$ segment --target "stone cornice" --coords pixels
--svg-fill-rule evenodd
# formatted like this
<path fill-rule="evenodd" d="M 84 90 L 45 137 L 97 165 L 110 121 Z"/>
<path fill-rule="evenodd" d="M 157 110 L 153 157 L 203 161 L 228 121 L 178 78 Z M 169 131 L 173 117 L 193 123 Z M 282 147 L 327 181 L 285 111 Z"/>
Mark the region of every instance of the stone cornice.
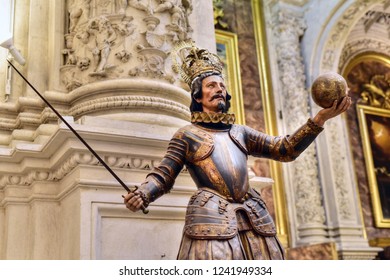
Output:
<path fill-rule="evenodd" d="M 69 93 L 47 91 L 43 95 L 62 116 L 73 116 L 76 120 L 88 115 L 119 115 L 128 120 L 139 118 L 137 114 L 140 112 L 150 115 L 149 119 L 153 119 L 154 115 L 164 115 L 170 118 L 177 119 L 176 123 L 185 122 L 190 120 L 190 113 L 189 109 L 190 99 L 190 94 L 183 89 L 173 85 L 161 82 L 144 79 L 120 79 L 97 82 L 80 87 Z M 30 138 L 30 134 L 39 135 L 39 127 L 43 124 L 50 123 L 54 124 L 58 122 L 58 118 L 54 112 L 49 108 L 45 106 L 44 102 L 38 98 L 25 98 L 21 97 L 14 103 L 0 104 L 0 109 L 10 113 L 0 115 L 0 130 L 9 131 L 0 136 L 0 145 L 7 147 L 12 146 L 14 141 L 22 141 L 33 142 L 35 138 Z M 146 118 L 144 122 L 149 122 Z M 24 132 L 17 133 L 19 130 Z"/>
<path fill-rule="evenodd" d="M 16 197 L 24 197 L 32 194 L 30 188 L 35 186 L 35 183 L 44 184 L 61 181 L 78 167 L 96 169 L 96 172 L 107 172 L 107 181 L 117 182 L 106 170 L 102 169 L 101 163 L 97 160 L 69 130 L 64 128 L 63 124 L 49 138 L 44 145 L 25 145 L 12 150 L 7 156 L 4 152 L 0 157 L 0 193 L 7 192 L 7 197 L 11 197 L 9 192 L 16 191 Z M 108 132 L 106 127 L 101 128 L 71 123 L 84 139 L 93 146 L 101 158 L 114 170 L 126 170 L 130 172 L 144 172 L 149 171 L 160 162 L 166 148 L 170 136 L 163 133 L 158 137 L 154 136 L 152 132 L 140 132 L 144 137 L 140 137 L 135 133 L 124 128 L 120 129 L 111 128 Z M 53 195 L 52 187 L 49 187 L 42 192 L 48 192 L 47 195 Z M 53 187 L 58 185 L 53 183 Z"/>

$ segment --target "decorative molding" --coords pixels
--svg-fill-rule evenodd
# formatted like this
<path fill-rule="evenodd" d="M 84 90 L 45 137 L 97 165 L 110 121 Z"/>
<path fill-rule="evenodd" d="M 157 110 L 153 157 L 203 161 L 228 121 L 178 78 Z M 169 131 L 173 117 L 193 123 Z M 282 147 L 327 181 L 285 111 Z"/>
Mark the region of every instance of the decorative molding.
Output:
<path fill-rule="evenodd" d="M 368 39 L 363 39 L 351 42 L 344 46 L 340 58 L 339 62 L 338 67 L 340 74 L 344 68 L 345 68 L 352 59 L 362 53 L 371 52 L 380 53 L 386 56 L 390 53 L 390 45 L 383 42 L 377 41 L 370 38 L 366 38 Z"/>
<path fill-rule="evenodd" d="M 365 31 L 366 33 L 371 29 L 374 24 L 380 25 L 387 28 L 389 38 L 390 40 L 390 13 L 385 12 L 381 11 L 368 11 L 363 18 L 364 22 Z M 388 2 L 386 7 L 385 5 L 384 10 L 388 7 L 390 2 Z"/>
<path fill-rule="evenodd" d="M 213 0 L 214 18 L 214 25 L 216 29 L 219 27 L 225 30 L 230 28 L 228 24 L 225 20 L 224 17 L 225 17 L 224 6 L 225 4 L 223 0 Z"/>
<path fill-rule="evenodd" d="M 358 0 L 353 3 L 350 6 L 342 15 L 339 19 L 333 26 L 334 26 L 330 33 L 329 33 L 327 42 L 324 48 L 323 55 L 321 65 L 322 71 L 325 71 L 334 69 L 335 62 L 338 60 L 338 51 L 340 48 L 340 40 L 346 37 L 351 28 L 355 22 L 357 16 L 358 16 L 365 10 L 369 7 L 380 3 L 384 3 L 388 0 Z"/>
<path fill-rule="evenodd" d="M 37 128 L 42 124 L 48 123 L 50 121 L 57 120 L 57 116 L 48 108 L 44 108 L 41 113 L 37 114 L 31 113 L 20 113 L 17 117 L 16 119 L 0 118 L 0 130 L 5 131 L 13 131 L 17 129 L 21 129 L 25 126 L 35 127 Z"/>
<path fill-rule="evenodd" d="M 185 120 L 190 120 L 190 114 L 188 106 L 186 106 L 180 103 L 168 100 L 163 98 L 150 96 L 114 96 L 110 97 L 106 97 L 92 100 L 80 103 L 70 109 L 68 115 L 71 115 L 77 118 L 83 115 L 94 112 L 105 110 L 111 111 L 119 108 L 122 112 L 125 109 L 143 109 L 145 112 L 145 109 L 151 109 L 160 111 L 169 112 L 171 116 L 175 116 Z"/>
<path fill-rule="evenodd" d="M 70 93 L 63 93 L 55 91 L 47 91 L 43 94 L 62 116 L 72 116 L 77 120 L 85 115 L 90 114 L 96 115 L 102 112 L 105 114 L 122 116 L 126 120 L 138 120 L 136 115 L 140 112 L 149 114 L 147 119 L 143 118 L 142 121 L 146 122 L 155 120 L 155 115 L 160 114 L 168 117 L 165 119 L 160 117 L 160 122 L 173 123 L 177 125 L 190 120 L 190 114 L 188 106 L 190 102 L 190 94 L 183 89 L 173 85 L 145 79 L 123 79 L 102 81 L 87 85 L 79 88 Z M 41 132 L 41 128 L 50 124 L 57 125 L 58 119 L 55 113 L 37 98 L 30 98 L 23 97 L 13 104 L 0 104 L 1 109 L 8 111 L 7 115 L 0 116 L 0 130 L 4 132 L 0 137 L 0 146 L 12 147 L 14 140 L 30 143 L 35 142 L 35 138 L 48 134 L 45 132 Z M 34 135 L 34 137 L 18 137 L 24 133 L 18 132 L 23 130 L 25 135 Z"/>
<path fill-rule="evenodd" d="M 7 112 L 7 116 L 0 116 L 0 131 L 12 131 L 16 129 L 20 129 L 26 126 L 38 128 L 42 124 L 49 123 L 54 120 L 58 120 L 57 119 L 56 115 L 52 112 L 50 108 L 44 106 L 44 103 L 37 98 L 29 98 L 21 97 L 11 106 L 1 106 L 5 104 L 0 104 L 0 109 Z M 60 113 L 63 113 L 63 110 L 58 109 Z M 41 111 L 40 114 L 36 112 Z"/>
<path fill-rule="evenodd" d="M 390 110 L 390 77 L 386 77 L 385 75 L 375 75 L 370 78 L 370 82 L 362 85 L 364 90 L 361 93 L 361 98 L 360 104 L 366 104 L 370 106 L 377 107 Z"/>
<path fill-rule="evenodd" d="M 60 181 L 75 168 L 79 165 L 96 166 L 100 165 L 99 161 L 90 153 L 75 152 L 64 161 L 60 167 L 55 170 L 42 170 L 42 168 L 34 168 L 25 173 L 13 174 L 9 174 L 0 176 L 0 188 L 3 188 L 9 185 L 30 186 L 34 181 Z M 157 166 L 161 160 L 161 158 L 143 158 L 128 156 L 104 156 L 103 158 L 110 167 L 135 170 L 152 170 L 153 167 Z M 185 173 L 185 170 L 181 171 Z"/>

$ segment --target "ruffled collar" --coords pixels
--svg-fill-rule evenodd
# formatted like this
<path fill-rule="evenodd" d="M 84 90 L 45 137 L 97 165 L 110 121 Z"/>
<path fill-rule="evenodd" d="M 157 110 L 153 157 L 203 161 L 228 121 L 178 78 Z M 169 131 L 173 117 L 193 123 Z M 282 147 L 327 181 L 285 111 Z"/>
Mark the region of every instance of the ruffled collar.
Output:
<path fill-rule="evenodd" d="M 191 123 L 195 123 L 214 124 L 222 124 L 229 125 L 234 124 L 235 120 L 235 116 L 234 114 L 224 113 L 213 113 L 201 112 L 197 111 L 191 113 Z"/>

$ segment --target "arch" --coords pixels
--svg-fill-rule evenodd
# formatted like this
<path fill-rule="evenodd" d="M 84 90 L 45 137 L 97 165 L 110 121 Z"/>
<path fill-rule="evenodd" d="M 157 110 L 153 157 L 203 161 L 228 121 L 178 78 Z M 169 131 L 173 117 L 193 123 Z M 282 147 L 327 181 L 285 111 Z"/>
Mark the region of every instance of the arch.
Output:
<path fill-rule="evenodd" d="M 342 4 L 337 4 L 333 7 L 333 11 L 321 26 L 324 28 L 318 33 L 319 35 L 312 50 L 312 57 L 310 61 L 308 69 L 309 73 L 307 82 L 311 84 L 314 78 L 324 71 L 338 71 L 339 59 L 346 41 L 350 32 L 355 25 L 364 14 L 373 7 L 384 2 L 383 0 L 368 1 L 364 0 L 354 1 L 349 0 Z"/>

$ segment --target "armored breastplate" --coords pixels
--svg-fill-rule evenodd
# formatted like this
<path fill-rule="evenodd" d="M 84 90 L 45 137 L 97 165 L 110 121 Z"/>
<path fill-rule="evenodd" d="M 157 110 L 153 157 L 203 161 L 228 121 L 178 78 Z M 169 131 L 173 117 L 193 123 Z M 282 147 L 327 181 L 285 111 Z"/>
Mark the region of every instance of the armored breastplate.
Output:
<path fill-rule="evenodd" d="M 230 128 L 226 129 L 207 129 L 196 126 L 192 126 L 191 130 L 184 132 L 191 140 L 191 146 L 196 147 L 194 151 L 189 153 L 190 156 L 187 162 L 187 168 L 198 188 L 207 188 L 215 190 L 224 196 L 229 198 L 235 202 L 242 202 L 245 195 L 249 187 L 248 183 L 247 162 L 247 156 L 232 139 L 229 133 Z"/>
<path fill-rule="evenodd" d="M 301 154 L 323 129 L 315 124 L 311 119 L 294 133 L 285 137 L 268 135 L 245 126 L 231 124 L 230 117 L 221 113 L 215 121 L 213 115 L 198 114 L 199 119 L 192 120 L 195 124 L 185 126 L 177 131 L 169 143 L 167 152 L 158 166 L 154 167 L 140 187 L 145 205 L 149 204 L 165 193 L 169 192 L 174 185 L 175 179 L 185 164 L 196 184 L 200 189 L 208 188 L 223 196 L 229 203 L 243 203 L 248 189 L 247 160 L 247 155 L 272 159 L 285 162 L 294 160 Z"/>

